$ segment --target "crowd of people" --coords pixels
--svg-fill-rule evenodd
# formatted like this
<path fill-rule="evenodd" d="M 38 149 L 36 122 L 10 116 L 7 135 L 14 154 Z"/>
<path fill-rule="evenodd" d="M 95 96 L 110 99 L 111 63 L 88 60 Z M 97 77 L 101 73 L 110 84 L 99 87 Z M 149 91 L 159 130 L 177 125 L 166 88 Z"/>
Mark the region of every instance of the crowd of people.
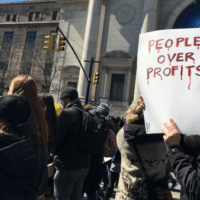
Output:
<path fill-rule="evenodd" d="M 8 95 L 0 98 L 0 200 L 52 200 L 82 200 L 85 193 L 88 200 L 96 200 L 101 199 L 110 200 L 115 186 L 117 190 L 115 200 L 173 200 L 168 183 L 170 179 L 174 187 L 177 182 L 169 173 L 173 171 L 182 188 L 181 195 L 182 200 L 200 200 L 199 157 L 200 141 L 198 135 L 190 136 L 181 134 L 172 118 L 169 123 L 164 123 L 165 129 L 162 129 L 163 134 L 146 134 L 143 110 L 146 104 L 140 95 L 140 102 L 132 102 L 124 117 L 109 117 L 110 108 L 105 102 L 97 106 L 90 105 L 82 106 L 76 89 L 72 87 L 65 88 L 60 95 L 60 102 L 63 107 L 61 114 L 57 116 L 52 95 L 39 95 L 36 83 L 30 76 L 22 75 L 13 79 L 10 84 Z M 186 155 L 193 156 L 193 162 L 189 161 Z M 103 188 L 99 186 L 103 182 Z"/>

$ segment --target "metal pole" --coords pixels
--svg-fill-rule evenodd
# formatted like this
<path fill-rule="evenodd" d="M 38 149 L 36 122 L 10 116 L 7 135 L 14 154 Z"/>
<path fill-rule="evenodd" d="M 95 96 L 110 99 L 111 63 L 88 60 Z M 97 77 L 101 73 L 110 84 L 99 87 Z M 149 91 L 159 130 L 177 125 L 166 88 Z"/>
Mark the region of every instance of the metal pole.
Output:
<path fill-rule="evenodd" d="M 60 33 L 64 36 L 64 38 L 67 42 L 71 48 L 77 59 L 84 73 L 87 80 L 88 82 L 89 80 L 89 78 L 88 78 L 86 73 L 77 55 L 71 44 L 68 40 L 64 34 L 60 29 L 58 25 L 56 27 L 56 33 L 57 33 L 59 29 Z"/>
<path fill-rule="evenodd" d="M 64 34 L 60 29 L 58 25 L 56 27 L 56 32 L 57 34 L 59 30 L 60 32 L 64 37 L 64 38 L 67 42 L 71 48 L 75 55 L 84 73 L 87 80 L 88 85 L 87 86 L 86 96 L 85 101 L 85 106 L 88 102 L 90 88 L 91 80 L 92 71 L 93 63 L 101 63 L 98 61 L 94 61 L 93 57 L 92 59 L 91 57 L 91 61 L 86 61 L 86 60 L 83 62 L 90 62 L 90 66 L 89 77 L 87 77 L 87 75 L 77 55 L 75 51 L 70 43 Z"/>
<path fill-rule="evenodd" d="M 85 101 L 85 106 L 88 102 L 90 88 L 91 80 L 92 69 L 94 61 L 92 57 L 91 60 L 92 61 L 84 61 L 86 62 L 90 62 L 90 69 L 89 74 L 89 78 L 87 86 L 86 96 Z"/>

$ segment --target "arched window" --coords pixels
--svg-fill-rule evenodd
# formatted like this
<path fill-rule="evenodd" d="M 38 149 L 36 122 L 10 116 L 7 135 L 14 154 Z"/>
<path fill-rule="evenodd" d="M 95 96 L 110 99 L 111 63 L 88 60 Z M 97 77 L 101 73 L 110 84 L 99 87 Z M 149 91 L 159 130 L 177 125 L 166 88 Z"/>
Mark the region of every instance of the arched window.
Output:
<path fill-rule="evenodd" d="M 173 28 L 199 28 L 200 26 L 200 11 L 199 13 L 200 7 L 200 2 L 194 2 L 193 4 L 188 7 L 188 8 L 184 10 L 178 18 Z"/>

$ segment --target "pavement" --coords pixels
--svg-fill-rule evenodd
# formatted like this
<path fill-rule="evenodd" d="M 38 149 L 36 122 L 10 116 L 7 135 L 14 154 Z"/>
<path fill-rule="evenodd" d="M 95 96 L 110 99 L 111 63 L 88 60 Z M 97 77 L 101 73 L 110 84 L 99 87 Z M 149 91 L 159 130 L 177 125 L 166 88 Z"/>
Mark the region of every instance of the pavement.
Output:
<path fill-rule="evenodd" d="M 177 186 L 172 189 L 169 190 L 171 191 L 173 198 L 173 200 L 179 200 L 180 198 L 181 187 L 179 183 Z M 114 190 L 110 199 L 111 200 L 115 200 L 115 196 L 117 189 L 118 188 L 114 188 Z M 85 194 L 84 196 L 84 200 L 88 200 Z M 172 184 L 173 183 L 169 183 L 169 187 L 171 188 Z M 172 173 L 171 173 L 174 178 L 175 178 L 174 174 Z M 103 186 L 104 185 L 100 185 L 102 189 Z M 105 195 L 105 192 L 104 193 Z"/>
<path fill-rule="evenodd" d="M 171 192 L 173 196 L 173 200 L 179 200 L 180 198 L 181 187 L 179 183 L 177 186 L 172 189 L 170 189 Z M 114 188 L 114 190 L 110 199 L 108 200 L 115 200 L 115 196 L 117 189 L 118 188 Z M 83 200 L 88 200 L 86 196 L 86 195 L 85 193 Z M 169 183 L 169 187 L 171 187 L 171 185 L 173 184 Z M 103 187 L 102 183 L 101 186 L 100 184 L 101 188 Z M 174 176 L 174 174 L 171 175 Z M 54 198 L 51 199 L 54 200 Z M 99 198 L 98 200 L 100 200 Z M 101 200 L 103 200 L 102 198 Z M 104 193 L 105 195 L 105 192 Z"/>
<path fill-rule="evenodd" d="M 173 200 L 179 200 L 180 199 L 180 195 L 181 187 L 179 183 L 175 188 L 171 189 L 170 190 L 173 196 Z M 115 200 L 115 196 L 117 189 L 118 188 L 114 188 L 114 190 L 110 199 L 108 200 Z M 85 194 L 84 196 L 84 200 L 88 200 Z M 173 186 L 171 185 L 173 184 L 169 183 L 169 187 Z M 103 187 L 103 185 L 100 186 Z M 105 195 L 105 192 L 104 193 Z"/>

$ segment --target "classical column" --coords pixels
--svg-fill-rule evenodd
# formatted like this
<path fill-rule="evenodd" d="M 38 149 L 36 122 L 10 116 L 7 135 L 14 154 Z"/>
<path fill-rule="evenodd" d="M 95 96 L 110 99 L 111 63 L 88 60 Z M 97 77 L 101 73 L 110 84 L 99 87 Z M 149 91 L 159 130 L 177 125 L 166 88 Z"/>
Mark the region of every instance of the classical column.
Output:
<path fill-rule="evenodd" d="M 132 68 L 128 69 L 128 80 L 126 81 L 128 81 L 127 85 L 126 98 L 126 99 L 124 100 L 129 101 L 130 94 L 130 90 L 132 81 L 131 79 L 132 75 Z"/>
<path fill-rule="evenodd" d="M 106 72 L 105 79 L 103 91 L 103 98 L 107 98 L 107 91 L 108 83 L 109 79 L 108 81 L 109 77 L 109 74 L 108 76 L 109 71 L 107 67 Z"/>
<path fill-rule="evenodd" d="M 105 84 L 105 82 L 106 78 L 105 80 L 106 76 L 106 67 L 102 66 L 101 80 L 102 85 L 101 83 L 100 87 L 100 91 L 99 96 L 102 97 L 103 97 L 103 95 Z"/>
<path fill-rule="evenodd" d="M 157 29 L 157 25 L 158 9 L 158 4 L 159 4 L 158 0 L 145 0 L 144 2 L 143 13 L 143 17 L 141 30 L 141 34 L 144 33 L 156 30 Z M 134 101 L 135 101 L 139 100 L 138 95 L 139 97 L 140 92 L 139 90 L 137 76 L 136 77 L 135 83 L 134 96 Z"/>
<path fill-rule="evenodd" d="M 84 60 L 91 60 L 91 58 L 94 58 L 95 60 L 96 54 L 96 53 L 98 38 L 99 29 L 101 12 L 102 0 L 90 0 L 89 3 L 88 9 L 88 13 L 86 27 L 84 43 L 83 47 L 82 62 L 84 68 L 88 76 L 89 72 L 89 69 L 90 63 L 84 62 Z M 82 69 L 80 69 L 80 72 L 78 84 L 78 90 L 79 96 L 82 100 L 85 99 L 87 86 L 87 79 L 86 79 Z"/>

